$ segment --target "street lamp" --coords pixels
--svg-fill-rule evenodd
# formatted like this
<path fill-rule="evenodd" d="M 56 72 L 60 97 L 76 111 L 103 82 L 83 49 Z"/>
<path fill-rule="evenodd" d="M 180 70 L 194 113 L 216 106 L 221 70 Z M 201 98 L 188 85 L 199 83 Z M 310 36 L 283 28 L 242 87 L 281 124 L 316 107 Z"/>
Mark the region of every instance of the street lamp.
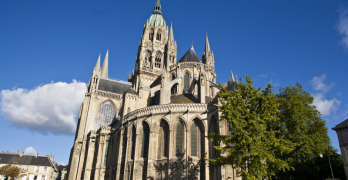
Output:
<path fill-rule="evenodd" d="M 332 170 L 331 164 L 329 156 L 328 156 L 330 167 L 331 172 L 332 176 L 332 179 L 334 180 L 334 176 Z M 320 157 L 323 158 L 323 154 L 321 153 L 320 152 Z"/>

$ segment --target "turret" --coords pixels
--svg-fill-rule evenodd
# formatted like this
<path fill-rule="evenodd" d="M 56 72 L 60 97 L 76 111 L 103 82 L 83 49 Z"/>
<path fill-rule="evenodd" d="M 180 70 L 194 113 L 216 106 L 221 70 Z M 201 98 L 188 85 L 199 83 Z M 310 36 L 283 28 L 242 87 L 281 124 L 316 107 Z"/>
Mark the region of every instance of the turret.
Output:
<path fill-rule="evenodd" d="M 87 87 L 87 92 L 90 93 L 94 92 L 94 90 L 96 90 L 98 82 L 99 78 L 100 80 L 100 76 L 102 69 L 100 67 L 100 53 L 97 61 L 97 62 L 95 66 L 90 80 Z M 104 68 L 104 65 L 103 66 Z"/>
<path fill-rule="evenodd" d="M 174 39 L 172 23 L 171 22 L 171 26 L 169 32 L 168 39 L 166 47 L 166 61 L 165 63 L 167 71 L 170 71 L 170 67 L 171 65 L 176 63 L 177 49 L 176 41 Z"/>

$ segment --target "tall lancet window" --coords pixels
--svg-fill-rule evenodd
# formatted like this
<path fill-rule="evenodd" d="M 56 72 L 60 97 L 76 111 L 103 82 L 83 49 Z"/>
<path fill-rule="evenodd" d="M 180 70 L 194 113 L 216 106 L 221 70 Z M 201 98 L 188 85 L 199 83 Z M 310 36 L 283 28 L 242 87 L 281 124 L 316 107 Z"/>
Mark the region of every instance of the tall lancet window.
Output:
<path fill-rule="evenodd" d="M 161 31 L 157 32 L 156 40 L 161 41 L 161 32 L 159 32 Z"/>
<path fill-rule="evenodd" d="M 154 32 L 152 28 L 149 33 L 149 40 L 153 40 Z"/>
<path fill-rule="evenodd" d="M 194 121 L 191 127 L 191 156 L 197 156 L 197 151 L 198 141 L 198 137 L 197 128 L 198 128 L 196 124 L 195 123 Z"/>
<path fill-rule="evenodd" d="M 184 78 L 184 93 L 188 93 L 189 89 L 189 80 L 190 78 L 188 73 L 185 73 Z"/>
<path fill-rule="evenodd" d="M 184 134 L 184 126 L 180 120 L 177 124 L 176 131 L 176 156 L 182 156 L 183 154 L 183 148 L 184 136 L 183 132 Z"/>
<path fill-rule="evenodd" d="M 134 159 L 135 152 L 136 138 L 136 129 L 134 125 L 132 128 L 132 147 L 131 151 L 132 149 L 131 155 L 131 159 L 135 160 Z"/>
<path fill-rule="evenodd" d="M 168 123 L 164 120 L 162 118 L 160 125 L 159 135 L 158 139 L 158 159 L 161 159 L 163 157 L 169 158 L 169 127 Z"/>
<path fill-rule="evenodd" d="M 102 126 L 107 126 L 111 124 L 113 120 L 115 120 L 116 115 L 116 111 L 113 105 L 110 101 L 108 101 L 101 105 L 101 106 L 98 111 L 98 113 L 95 126 L 95 130 L 97 130 Z"/>
<path fill-rule="evenodd" d="M 160 68 L 161 68 L 161 59 L 162 55 L 161 52 L 157 52 L 155 60 L 155 67 Z"/>
<path fill-rule="evenodd" d="M 150 129 L 148 124 L 145 122 L 143 122 L 143 133 L 142 142 L 141 157 L 144 158 L 148 158 L 148 154 L 149 142 Z"/>

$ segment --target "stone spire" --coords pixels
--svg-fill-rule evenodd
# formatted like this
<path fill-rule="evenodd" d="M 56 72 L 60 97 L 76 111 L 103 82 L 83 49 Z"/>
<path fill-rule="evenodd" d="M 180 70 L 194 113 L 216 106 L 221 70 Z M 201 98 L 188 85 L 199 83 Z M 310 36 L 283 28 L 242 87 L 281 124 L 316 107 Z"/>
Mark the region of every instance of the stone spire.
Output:
<path fill-rule="evenodd" d="M 98 71 L 100 68 L 100 53 L 97 61 L 97 62 L 93 71 L 94 73 Z"/>
<path fill-rule="evenodd" d="M 168 40 L 168 43 L 174 43 L 174 35 L 173 34 L 172 21 L 171 24 Z"/>
<path fill-rule="evenodd" d="M 106 53 L 106 55 L 102 66 L 102 70 L 101 77 L 108 78 L 108 52 L 109 48 Z"/>
<path fill-rule="evenodd" d="M 206 34 L 206 38 L 205 51 L 204 53 L 207 55 L 209 54 L 207 53 L 211 53 L 210 48 L 209 42 L 208 39 L 207 32 Z"/>
<path fill-rule="evenodd" d="M 214 62 L 213 58 L 214 59 L 213 55 L 214 56 L 210 48 L 209 42 L 207 34 L 206 35 L 206 40 L 205 49 L 202 56 L 202 62 L 206 64 L 209 62 L 207 61 Z"/>
<path fill-rule="evenodd" d="M 235 80 L 232 72 L 231 70 L 230 82 L 234 82 Z"/>

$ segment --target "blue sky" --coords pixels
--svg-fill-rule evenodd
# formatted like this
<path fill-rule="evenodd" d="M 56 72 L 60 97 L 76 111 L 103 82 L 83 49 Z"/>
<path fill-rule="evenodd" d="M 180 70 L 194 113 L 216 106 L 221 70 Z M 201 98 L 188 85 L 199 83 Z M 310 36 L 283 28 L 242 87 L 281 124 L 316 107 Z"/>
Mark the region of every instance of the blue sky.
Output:
<path fill-rule="evenodd" d="M 109 77 L 123 80 L 127 79 L 129 71 L 133 69 L 143 26 L 152 13 L 156 0 L 117 1 L 107 0 L 100 1 L 80 0 L 71 1 L 65 0 L 54 1 L 34 0 L 2 0 L 0 4 L 0 69 L 1 112 L 0 119 L 0 133 L 1 141 L 0 150 L 6 151 L 27 150 L 28 155 L 36 151 L 41 155 L 54 155 L 56 163 L 68 163 L 69 155 L 74 139 L 74 130 L 80 105 L 83 99 L 86 87 L 100 52 L 103 60 L 109 43 Z M 300 82 L 305 90 L 311 93 L 315 98 L 315 102 L 327 123 L 331 140 L 335 148 L 339 148 L 336 133 L 330 129 L 348 117 L 348 82 L 346 78 L 348 69 L 348 2 L 341 0 L 310 0 L 306 1 L 294 0 L 281 1 L 273 0 L 262 1 L 258 0 L 235 1 L 179 0 L 173 1 L 161 0 L 162 12 L 167 24 L 173 23 L 174 37 L 178 45 L 178 59 L 189 49 L 193 40 L 195 49 L 200 58 L 203 52 L 206 32 L 215 56 L 217 80 L 221 82 L 228 82 L 231 71 L 239 77 L 249 75 L 253 78 L 255 87 L 264 87 L 269 81 L 277 89 Z"/>

